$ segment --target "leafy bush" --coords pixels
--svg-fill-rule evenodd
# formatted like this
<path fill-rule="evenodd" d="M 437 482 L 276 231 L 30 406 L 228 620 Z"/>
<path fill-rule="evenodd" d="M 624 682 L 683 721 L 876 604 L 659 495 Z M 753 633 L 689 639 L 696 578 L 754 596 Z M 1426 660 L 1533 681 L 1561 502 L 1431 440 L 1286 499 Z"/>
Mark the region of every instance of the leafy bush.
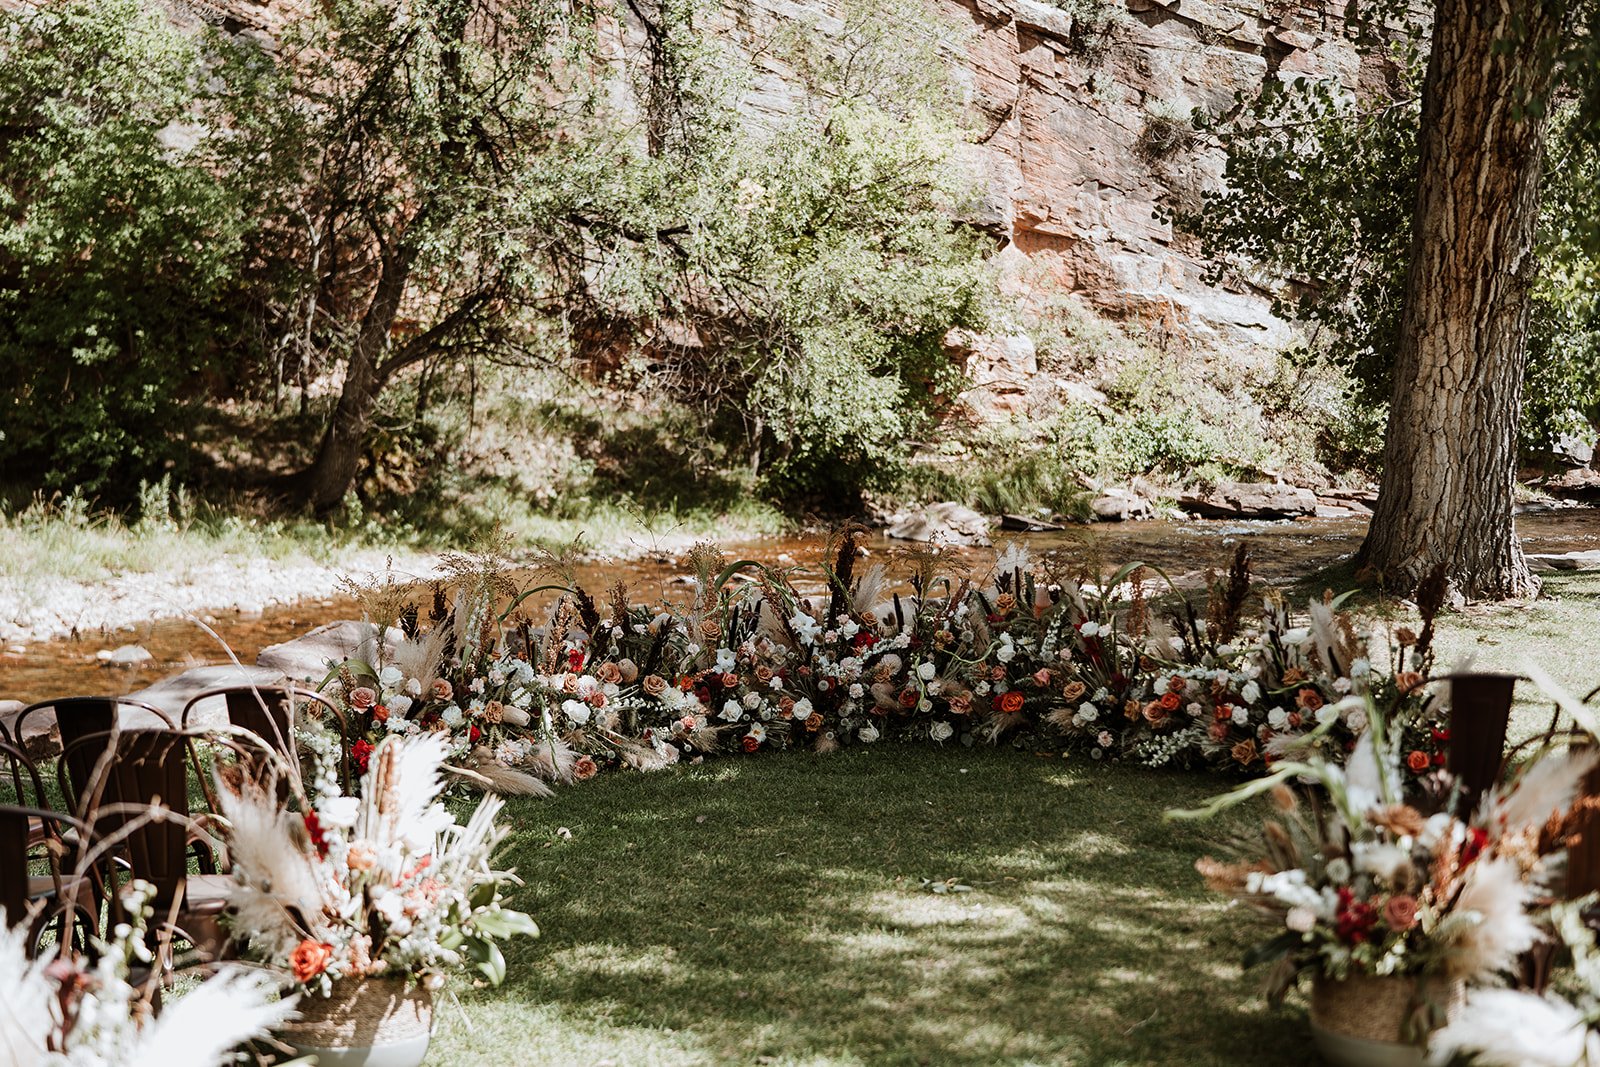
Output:
<path fill-rule="evenodd" d="M 235 58 L 175 29 L 161 11 L 133 0 L 75 0 L 0 17 L 0 127 L 11 141 L 0 157 L 0 469 L 35 486 L 76 486 L 111 503 L 130 502 L 136 481 L 182 459 L 187 412 L 223 344 L 235 343 L 238 255 L 250 193 L 245 172 L 218 164 L 223 151 L 213 138 L 220 94 L 248 74 Z"/>

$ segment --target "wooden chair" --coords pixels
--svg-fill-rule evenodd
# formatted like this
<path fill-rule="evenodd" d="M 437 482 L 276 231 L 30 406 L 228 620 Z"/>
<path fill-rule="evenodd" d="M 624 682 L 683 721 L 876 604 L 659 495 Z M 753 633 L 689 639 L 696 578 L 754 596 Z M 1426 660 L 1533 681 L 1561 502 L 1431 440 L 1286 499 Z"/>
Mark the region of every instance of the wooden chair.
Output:
<path fill-rule="evenodd" d="M 188 874 L 189 817 L 187 735 L 172 730 L 129 730 L 86 735 L 64 748 L 58 769 L 62 787 L 93 840 L 93 851 L 106 853 L 98 864 L 106 883 L 105 892 L 117 921 L 121 920 L 117 881 L 120 870 L 154 885 L 152 937 L 160 945 L 175 935 L 189 941 L 202 956 L 219 957 L 228 939 L 218 923 L 232 879 L 220 874 Z"/>
<path fill-rule="evenodd" d="M 202 701 L 219 696 L 223 698 L 230 725 L 253 733 L 292 765 L 298 765 L 298 754 L 294 739 L 294 724 L 299 705 L 313 701 L 331 715 L 340 735 L 340 763 L 341 785 L 347 793 L 351 787 L 351 776 L 347 720 L 338 705 L 320 693 L 294 686 L 262 686 L 237 685 L 213 688 L 197 694 L 187 702 L 181 714 L 180 727 L 189 731 L 191 714 Z M 279 788 L 286 791 L 288 783 L 279 781 Z"/>
<path fill-rule="evenodd" d="M 98 932 L 98 895 L 89 877 L 72 870 L 65 871 L 55 850 L 47 851 L 42 860 L 47 866 L 47 874 L 32 874 L 32 866 L 40 860 L 32 856 L 29 840 L 34 826 L 43 823 L 51 826 L 54 837 L 61 837 L 57 824 L 66 823 L 81 832 L 81 825 L 71 817 L 39 808 L 0 804 L 0 906 L 10 927 L 28 923 L 25 949 L 30 957 L 37 953 L 42 936 L 55 924 L 59 941 L 71 938 L 76 948 L 87 949 L 91 936 Z"/>
<path fill-rule="evenodd" d="M 71 741 L 88 735 L 129 728 L 121 720 L 121 711 L 125 709 L 145 712 L 155 717 L 157 725 L 176 730 L 176 724 L 167 713 L 155 705 L 127 697 L 77 696 L 44 700 L 25 707 L 14 720 L 13 732 L 15 744 L 26 750 L 26 723 L 48 711 L 54 711 L 63 751 Z"/>

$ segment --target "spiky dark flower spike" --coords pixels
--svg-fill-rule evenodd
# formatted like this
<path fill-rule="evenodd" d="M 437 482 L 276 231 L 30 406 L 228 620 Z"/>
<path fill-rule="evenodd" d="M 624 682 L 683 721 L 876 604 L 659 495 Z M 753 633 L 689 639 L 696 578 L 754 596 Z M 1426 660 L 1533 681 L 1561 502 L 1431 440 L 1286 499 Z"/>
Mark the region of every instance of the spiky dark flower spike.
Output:
<path fill-rule="evenodd" d="M 829 579 L 831 597 L 827 619 L 829 626 L 841 614 L 848 612 L 850 605 L 850 593 L 855 562 L 858 554 L 858 538 L 866 532 L 865 527 L 853 522 L 847 524 L 833 536 L 837 539 L 838 549 Z"/>
<path fill-rule="evenodd" d="M 1226 643 L 1237 634 L 1250 589 L 1251 579 L 1251 561 L 1248 543 L 1241 540 L 1237 546 L 1229 571 L 1227 584 L 1214 592 L 1208 624 L 1216 640 Z"/>
<path fill-rule="evenodd" d="M 1413 651 L 1414 663 L 1423 662 L 1428 654 L 1435 631 L 1434 625 L 1436 617 L 1442 608 L 1448 594 L 1449 586 L 1445 562 L 1440 562 L 1417 587 L 1416 599 L 1423 626 Z"/>

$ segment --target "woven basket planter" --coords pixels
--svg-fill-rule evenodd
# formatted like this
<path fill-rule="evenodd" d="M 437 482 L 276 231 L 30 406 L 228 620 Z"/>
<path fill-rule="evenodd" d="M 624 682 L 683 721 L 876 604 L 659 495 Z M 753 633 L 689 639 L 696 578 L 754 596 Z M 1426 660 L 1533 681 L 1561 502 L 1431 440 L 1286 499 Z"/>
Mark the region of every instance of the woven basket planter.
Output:
<path fill-rule="evenodd" d="M 303 996 L 298 1005 L 299 1019 L 281 1026 L 278 1036 L 302 1055 L 315 1055 L 320 1067 L 418 1067 L 426 1057 L 432 1026 L 432 995 L 424 988 L 399 977 L 335 982 L 330 997 Z"/>
<path fill-rule="evenodd" d="M 1338 1067 L 1423 1067 L 1426 1061 L 1425 1046 L 1407 1039 L 1407 1020 L 1417 1015 L 1420 1010 L 1433 1009 L 1436 1022 L 1455 1017 L 1465 999 L 1465 983 L 1438 978 L 1353 976 L 1340 981 L 1318 975 L 1313 982 L 1310 1019 L 1317 1046 L 1325 1059 Z"/>

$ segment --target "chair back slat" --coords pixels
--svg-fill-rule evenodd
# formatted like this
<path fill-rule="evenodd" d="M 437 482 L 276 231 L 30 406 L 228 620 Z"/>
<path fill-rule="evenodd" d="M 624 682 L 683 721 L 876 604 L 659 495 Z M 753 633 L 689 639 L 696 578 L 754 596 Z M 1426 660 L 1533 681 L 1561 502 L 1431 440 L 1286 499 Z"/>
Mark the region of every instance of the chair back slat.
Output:
<path fill-rule="evenodd" d="M 169 730 L 135 730 L 83 736 L 64 749 L 60 763 L 64 789 L 96 841 L 126 832 L 126 836 L 114 849 L 129 865 L 134 877 L 150 882 L 156 890 L 152 903 L 159 914 L 180 898 L 186 878 L 189 804 L 186 754 L 188 737 Z M 144 818 L 145 812 L 158 802 L 171 813 L 155 819 Z M 108 751 L 98 780 L 95 775 Z"/>
<path fill-rule="evenodd" d="M 120 720 L 123 709 L 139 711 L 154 716 L 157 725 L 175 730 L 176 724 L 166 712 L 153 704 L 127 697 L 79 696 L 52 699 L 38 702 L 23 709 L 14 720 L 14 740 L 20 747 L 27 748 L 26 724 L 49 710 L 54 713 L 63 751 L 72 742 L 88 735 L 109 732 L 127 725 Z"/>
<path fill-rule="evenodd" d="M 29 890 L 29 867 L 28 854 L 30 817 L 22 807 L 0 806 L 0 908 L 4 909 L 6 925 L 14 928 L 26 920 Z"/>

